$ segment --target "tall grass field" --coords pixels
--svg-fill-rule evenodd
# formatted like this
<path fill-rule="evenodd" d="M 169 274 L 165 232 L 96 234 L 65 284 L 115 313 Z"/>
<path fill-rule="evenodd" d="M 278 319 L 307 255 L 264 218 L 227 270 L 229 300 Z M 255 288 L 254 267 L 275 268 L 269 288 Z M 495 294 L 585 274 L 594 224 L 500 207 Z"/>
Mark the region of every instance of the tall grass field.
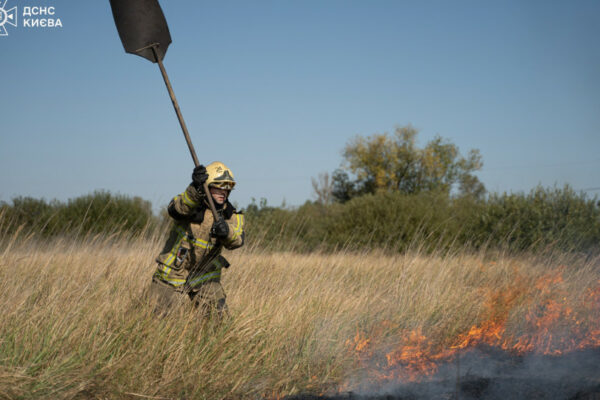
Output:
<path fill-rule="evenodd" d="M 222 282 L 228 296 L 229 317 L 220 322 L 200 319 L 193 309 L 183 307 L 165 316 L 155 316 L 145 294 L 155 267 L 154 259 L 163 245 L 164 231 L 130 237 L 125 234 L 83 236 L 67 239 L 40 237 L 17 230 L 5 230 L 0 239 L 0 399 L 185 399 L 278 398 L 301 393 L 330 393 L 352 389 L 357 376 L 376 376 L 366 369 L 388 369 L 399 365 L 364 363 L 367 353 L 386 348 L 393 353 L 395 346 L 408 345 L 418 332 L 418 341 L 427 351 L 437 354 L 464 344 L 472 329 L 501 324 L 496 345 L 516 351 L 566 352 L 575 346 L 600 346 L 593 340 L 600 331 L 600 257 L 583 254 L 554 253 L 513 255 L 497 250 L 459 248 L 450 252 L 420 252 L 418 242 L 401 254 L 373 250 L 300 253 L 267 251 L 253 245 L 225 254 L 232 266 L 224 272 Z M 536 321 L 553 318 L 552 326 L 566 326 L 571 341 L 546 337 Z M 408 362 L 400 365 L 418 374 L 427 374 Z"/>

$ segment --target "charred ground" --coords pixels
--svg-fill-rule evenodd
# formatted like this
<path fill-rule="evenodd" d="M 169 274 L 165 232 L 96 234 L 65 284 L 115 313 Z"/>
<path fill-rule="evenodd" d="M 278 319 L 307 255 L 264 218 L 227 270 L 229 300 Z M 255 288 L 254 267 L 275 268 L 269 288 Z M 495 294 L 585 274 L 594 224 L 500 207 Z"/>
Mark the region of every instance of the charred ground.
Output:
<path fill-rule="evenodd" d="M 419 382 L 399 383 L 388 382 L 380 386 L 375 385 L 371 382 L 364 382 L 354 391 L 320 395 L 312 394 L 303 394 L 285 397 L 288 400 L 410 400 L 433 399 L 471 400 L 478 399 L 493 400 L 516 399 L 549 399 L 582 400 L 600 399 L 600 349 L 579 350 L 563 355 L 513 355 L 503 350 L 483 345 L 460 354 L 459 358 L 440 366 L 436 374 Z"/>

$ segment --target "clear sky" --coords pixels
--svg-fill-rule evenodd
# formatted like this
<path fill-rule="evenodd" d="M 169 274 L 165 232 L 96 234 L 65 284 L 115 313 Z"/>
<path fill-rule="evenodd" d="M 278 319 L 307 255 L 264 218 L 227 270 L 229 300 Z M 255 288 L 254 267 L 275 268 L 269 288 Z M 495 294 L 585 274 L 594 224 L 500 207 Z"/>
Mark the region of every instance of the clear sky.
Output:
<path fill-rule="evenodd" d="M 571 184 L 574 189 L 600 189 L 600 1 L 359 1 L 345 0 L 161 1 L 173 41 L 164 61 L 201 162 L 221 160 L 232 168 L 239 183 L 231 198 L 242 206 L 263 197 L 272 205 L 299 205 L 312 197 L 311 178 L 339 167 L 343 145 L 353 136 L 394 131 L 394 126 L 411 124 L 420 130 L 421 145 L 438 133 L 458 145 L 464 155 L 471 148 L 481 149 L 485 167 L 478 175 L 490 191 L 528 191 L 536 185 Z M 193 165 L 157 65 L 123 51 L 107 1 L 45 0 L 7 0 L 5 10 L 18 6 L 19 27 L 4 25 L 9 35 L 0 37 L 0 201 L 19 195 L 65 200 L 100 189 L 147 198 L 158 208 L 188 185 Z M 34 28 L 21 26 L 24 6 L 54 6 L 63 28 Z"/>

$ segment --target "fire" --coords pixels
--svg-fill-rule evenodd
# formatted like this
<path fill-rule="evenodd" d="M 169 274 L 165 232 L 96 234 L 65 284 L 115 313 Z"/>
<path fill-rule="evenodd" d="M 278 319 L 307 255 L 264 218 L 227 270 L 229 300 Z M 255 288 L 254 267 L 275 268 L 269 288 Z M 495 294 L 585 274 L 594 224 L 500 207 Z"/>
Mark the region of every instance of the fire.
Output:
<path fill-rule="evenodd" d="M 400 330 L 399 342 L 379 360 L 375 356 L 378 342 L 385 331 L 395 327 L 391 321 L 384 321 L 372 330 L 370 337 L 358 331 L 355 337 L 347 342 L 348 348 L 357 355 L 358 361 L 372 377 L 381 382 L 390 381 L 410 382 L 423 380 L 437 372 L 440 364 L 452 362 L 459 353 L 481 346 L 489 346 L 518 355 L 531 354 L 558 355 L 585 348 L 600 347 L 600 279 L 595 287 L 588 290 L 575 308 L 569 302 L 569 296 L 562 287 L 565 267 L 561 267 L 541 277 L 532 285 L 516 277 L 515 282 L 511 287 L 487 291 L 486 315 L 483 321 L 441 344 L 428 337 L 421 328 L 404 331 Z M 510 325 L 509 319 L 515 310 L 525 311 L 525 317 L 516 328 Z"/>

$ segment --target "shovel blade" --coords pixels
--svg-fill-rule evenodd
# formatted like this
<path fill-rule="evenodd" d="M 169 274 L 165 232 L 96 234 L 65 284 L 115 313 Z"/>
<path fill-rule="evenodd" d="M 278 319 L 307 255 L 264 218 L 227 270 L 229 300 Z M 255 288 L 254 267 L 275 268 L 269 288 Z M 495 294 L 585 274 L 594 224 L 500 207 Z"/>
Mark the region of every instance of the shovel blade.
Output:
<path fill-rule="evenodd" d="M 145 58 L 153 62 L 159 62 L 156 59 L 152 50 L 152 46 L 155 45 L 156 54 L 162 62 L 171 40 L 167 23 L 161 8 L 157 0 L 110 0 L 114 20 L 122 43 L 124 48 L 127 53 L 135 54 Z"/>

